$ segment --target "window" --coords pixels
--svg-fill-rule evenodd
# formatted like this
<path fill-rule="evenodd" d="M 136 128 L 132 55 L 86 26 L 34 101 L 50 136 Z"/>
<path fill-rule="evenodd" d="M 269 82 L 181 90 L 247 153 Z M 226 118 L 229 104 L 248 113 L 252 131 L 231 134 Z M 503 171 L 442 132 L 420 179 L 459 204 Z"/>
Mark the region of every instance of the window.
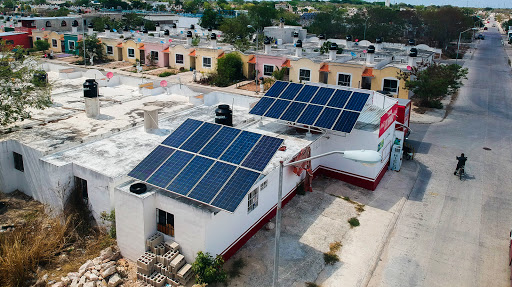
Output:
<path fill-rule="evenodd" d="M 74 50 L 75 48 L 75 42 L 73 41 L 68 41 L 69 49 L 70 50 Z"/>
<path fill-rule="evenodd" d="M 106 46 L 106 51 L 107 55 L 113 55 L 113 46 Z"/>
<path fill-rule="evenodd" d="M 203 67 L 207 68 L 211 68 L 211 61 L 212 59 L 208 57 L 203 57 Z"/>
<path fill-rule="evenodd" d="M 88 195 L 87 180 L 80 178 L 75 176 L 74 178 L 75 186 L 76 191 L 77 189 L 78 194 L 81 194 L 82 198 L 84 201 L 88 201 L 89 198 Z"/>
<path fill-rule="evenodd" d="M 260 190 L 262 190 L 266 188 L 268 184 L 268 180 L 265 180 L 260 186 Z"/>
<path fill-rule="evenodd" d="M 258 205 L 258 188 L 256 188 L 248 194 L 248 213 L 249 213 L 255 209 Z"/>
<path fill-rule="evenodd" d="M 42 40 L 41 39 L 41 37 L 36 37 L 36 41 Z"/>
<path fill-rule="evenodd" d="M 14 45 L 14 40 L 6 40 L 6 45 Z"/>
<path fill-rule="evenodd" d="M 338 74 L 338 79 L 337 84 L 341 86 L 345 86 L 350 87 L 351 85 L 351 75 L 349 74 Z"/>
<path fill-rule="evenodd" d="M 272 74 L 274 70 L 274 66 L 272 65 L 265 65 L 263 66 L 264 72 L 263 74 L 266 76 L 272 76 Z"/>
<path fill-rule="evenodd" d="M 57 40 L 56 39 L 52 39 L 52 47 L 57 47 Z"/>
<path fill-rule="evenodd" d="M 383 84 L 383 91 L 387 91 L 391 93 L 397 93 L 398 89 L 398 81 L 393 79 L 384 79 Z"/>
<path fill-rule="evenodd" d="M 61 27 L 66 27 L 67 25 L 66 21 L 63 20 L 61 23 Z"/>
<path fill-rule="evenodd" d="M 151 51 L 150 54 L 152 56 L 150 56 L 154 61 L 158 61 L 159 59 L 159 55 L 158 51 Z"/>
<path fill-rule="evenodd" d="M 311 79 L 311 72 L 310 70 L 300 69 L 299 72 L 299 81 L 310 81 Z"/>
<path fill-rule="evenodd" d="M 23 158 L 21 154 L 14 152 L 13 151 L 14 163 L 14 168 L 19 171 L 24 172 Z"/>
<path fill-rule="evenodd" d="M 135 50 L 133 48 L 129 48 L 127 49 L 128 55 L 129 58 L 134 58 L 135 56 Z"/>
<path fill-rule="evenodd" d="M 170 236 L 174 237 L 174 215 L 159 209 L 157 209 L 157 229 L 158 231 Z"/>
<path fill-rule="evenodd" d="M 184 62 L 184 58 L 183 54 L 176 54 L 175 56 L 175 60 L 176 64 L 183 64 Z"/>
<path fill-rule="evenodd" d="M 51 22 L 50 21 L 46 21 L 45 27 L 46 26 L 47 27 L 51 27 Z"/>

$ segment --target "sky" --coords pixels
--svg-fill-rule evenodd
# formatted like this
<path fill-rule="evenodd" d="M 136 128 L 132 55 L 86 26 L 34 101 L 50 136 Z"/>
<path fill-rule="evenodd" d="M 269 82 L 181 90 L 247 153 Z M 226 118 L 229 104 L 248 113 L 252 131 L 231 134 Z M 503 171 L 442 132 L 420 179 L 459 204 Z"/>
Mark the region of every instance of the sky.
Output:
<path fill-rule="evenodd" d="M 401 2 L 414 5 L 441 5 L 439 6 L 448 5 L 464 7 L 479 7 L 483 8 L 487 7 L 498 8 L 512 8 L 512 0 L 391 0 L 391 4 L 397 4 Z M 386 0 L 378 0 L 378 2 L 382 2 Z"/>

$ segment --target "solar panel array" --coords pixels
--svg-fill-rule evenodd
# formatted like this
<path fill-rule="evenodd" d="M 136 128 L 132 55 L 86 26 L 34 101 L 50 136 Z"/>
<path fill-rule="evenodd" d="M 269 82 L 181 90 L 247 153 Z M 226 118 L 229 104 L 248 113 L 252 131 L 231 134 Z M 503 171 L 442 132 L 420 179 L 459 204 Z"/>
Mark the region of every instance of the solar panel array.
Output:
<path fill-rule="evenodd" d="M 229 127 L 195 120 L 189 118 L 181 125 L 132 170 L 128 175 L 149 184 L 189 198 L 233 213 L 282 143 L 282 139 L 266 136 Z"/>
<path fill-rule="evenodd" d="M 369 97 L 369 94 L 338 88 L 337 89 L 303 84 L 290 83 L 281 81 L 277 81 L 267 92 L 253 108 L 250 112 L 252 114 L 310 126 L 320 128 L 350 133 L 353 128 L 359 116 Z"/>

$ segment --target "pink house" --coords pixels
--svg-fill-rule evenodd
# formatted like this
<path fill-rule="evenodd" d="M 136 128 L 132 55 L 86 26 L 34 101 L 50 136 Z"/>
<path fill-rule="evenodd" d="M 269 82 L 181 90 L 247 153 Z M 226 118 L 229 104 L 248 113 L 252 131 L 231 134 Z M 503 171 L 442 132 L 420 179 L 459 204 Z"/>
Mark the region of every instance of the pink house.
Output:
<path fill-rule="evenodd" d="M 143 46 L 138 49 L 144 51 L 145 64 L 146 62 L 148 65 L 148 58 L 150 54 L 154 59 L 154 64 L 160 67 L 169 67 L 169 43 L 144 42 Z"/>
<path fill-rule="evenodd" d="M 254 72 L 257 67 L 259 77 L 268 77 L 272 76 L 273 71 L 282 69 L 287 59 L 286 56 L 279 56 L 263 54 L 256 54 L 251 56 L 248 61 L 249 67 L 249 78 L 254 78 L 255 74 Z"/>

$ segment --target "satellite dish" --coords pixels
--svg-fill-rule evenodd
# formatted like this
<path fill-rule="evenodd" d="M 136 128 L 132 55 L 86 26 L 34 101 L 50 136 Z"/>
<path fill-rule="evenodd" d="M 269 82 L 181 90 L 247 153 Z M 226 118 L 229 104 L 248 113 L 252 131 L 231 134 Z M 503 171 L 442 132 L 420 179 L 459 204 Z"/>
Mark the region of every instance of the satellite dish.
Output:
<path fill-rule="evenodd" d="M 115 75 L 111 72 L 108 72 L 106 75 L 108 79 L 110 79 Z"/>
<path fill-rule="evenodd" d="M 167 81 L 163 80 L 160 82 L 160 86 L 162 87 L 166 87 L 167 85 Z"/>

